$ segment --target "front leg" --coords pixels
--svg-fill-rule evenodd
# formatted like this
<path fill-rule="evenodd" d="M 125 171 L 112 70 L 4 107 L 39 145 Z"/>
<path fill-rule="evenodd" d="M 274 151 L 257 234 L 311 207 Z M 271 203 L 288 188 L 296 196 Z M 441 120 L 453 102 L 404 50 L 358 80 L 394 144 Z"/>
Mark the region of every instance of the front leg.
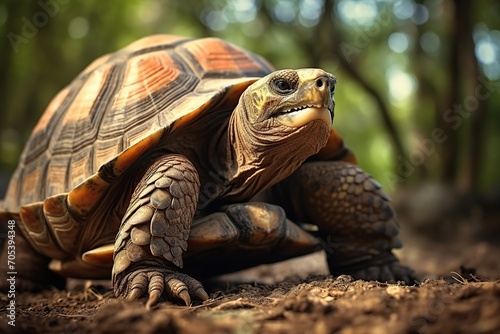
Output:
<path fill-rule="evenodd" d="M 205 301 L 209 297 L 198 281 L 178 271 L 183 265 L 182 255 L 187 248 L 187 241 L 197 202 L 200 184 L 198 175 L 192 163 L 184 156 L 172 154 L 162 157 L 151 166 L 137 185 L 115 241 L 113 270 L 112 277 L 114 289 L 117 296 L 133 300 L 149 294 L 147 305 L 149 307 L 162 298 L 170 300 L 182 299 L 188 306 L 191 302 L 191 295 Z"/>
<path fill-rule="evenodd" d="M 290 219 L 317 225 L 319 229 L 319 235 L 322 239 L 331 273 L 335 275 L 349 274 L 358 279 L 386 281 L 403 281 L 414 284 L 415 276 L 412 270 L 400 264 L 397 258 L 392 254 L 392 249 L 402 247 L 399 237 L 399 227 L 394 211 L 387 196 L 383 193 L 378 183 L 356 165 L 342 161 L 307 162 L 291 176 L 273 189 L 273 200 L 285 208 Z"/>

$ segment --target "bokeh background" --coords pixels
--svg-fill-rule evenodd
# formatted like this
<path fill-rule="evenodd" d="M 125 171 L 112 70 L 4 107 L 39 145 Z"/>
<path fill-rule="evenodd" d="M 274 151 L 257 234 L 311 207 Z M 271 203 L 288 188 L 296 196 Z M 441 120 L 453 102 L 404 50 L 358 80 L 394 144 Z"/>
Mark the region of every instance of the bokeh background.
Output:
<path fill-rule="evenodd" d="M 35 1 L 1 0 L 0 5 L 0 169 L 2 194 L 31 130 L 52 97 L 96 57 L 116 50 L 145 35 L 167 33 L 196 37 L 218 36 L 266 57 L 278 68 L 321 67 L 338 77 L 335 126 L 358 157 L 360 165 L 377 179 L 392 197 L 402 220 L 410 229 L 439 240 L 472 239 L 498 243 L 500 233 L 500 46 L 500 2 L 493 0 L 476 1 L 458 0 L 268 0 L 197 0 L 137 0 L 103 1 L 45 0 Z"/>

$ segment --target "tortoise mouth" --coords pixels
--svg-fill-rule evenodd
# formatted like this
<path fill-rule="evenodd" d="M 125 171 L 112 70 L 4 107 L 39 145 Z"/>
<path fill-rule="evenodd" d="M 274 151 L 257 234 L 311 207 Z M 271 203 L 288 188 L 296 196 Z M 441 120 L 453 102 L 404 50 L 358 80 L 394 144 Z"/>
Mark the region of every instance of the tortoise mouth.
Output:
<path fill-rule="evenodd" d="M 288 109 L 284 111 L 278 111 L 272 116 L 283 125 L 290 127 L 299 127 L 304 125 L 312 121 L 317 120 L 322 120 L 330 127 L 332 124 L 334 114 L 332 109 L 324 106 L 314 105 L 304 105 L 304 106 Z"/>

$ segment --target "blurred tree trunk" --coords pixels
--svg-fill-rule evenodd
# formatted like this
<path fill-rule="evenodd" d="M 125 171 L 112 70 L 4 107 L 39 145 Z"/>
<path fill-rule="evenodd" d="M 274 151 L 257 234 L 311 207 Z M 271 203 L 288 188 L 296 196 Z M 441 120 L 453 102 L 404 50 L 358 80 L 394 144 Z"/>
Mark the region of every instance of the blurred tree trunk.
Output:
<path fill-rule="evenodd" d="M 459 60 L 460 44 L 460 39 L 464 33 L 461 27 L 462 23 L 457 20 L 457 10 L 451 3 L 450 8 L 454 11 L 449 23 L 451 27 L 450 46 L 448 65 L 448 81 L 447 90 L 444 95 L 443 103 L 437 112 L 437 125 L 444 130 L 444 135 L 446 138 L 442 145 L 440 154 L 442 159 L 442 163 L 440 179 L 446 183 L 453 184 L 457 177 L 458 165 L 458 149 L 457 132 L 461 124 L 459 120 L 455 121 L 451 121 L 451 119 L 455 120 L 457 116 L 454 113 L 453 108 L 460 100 L 460 89 L 461 69 Z"/>
<path fill-rule="evenodd" d="M 417 86 L 415 103 L 412 107 L 413 119 L 416 125 L 416 131 L 421 138 L 428 136 L 428 125 L 429 120 L 425 117 L 428 115 L 423 115 L 422 111 L 434 110 L 438 110 L 437 103 L 438 98 L 432 78 L 434 73 L 430 72 L 428 64 L 429 59 L 427 54 L 419 44 L 423 35 L 429 28 L 425 25 L 416 25 L 414 38 L 416 46 L 414 52 L 409 55 L 412 71 L 415 75 L 417 82 Z M 436 177 L 431 171 L 428 164 L 433 164 L 433 158 L 428 156 L 425 163 L 415 166 L 418 180 L 423 180 L 427 179 L 431 176 Z M 424 4 L 425 0 L 419 0 L 415 2 L 419 4 Z"/>
<path fill-rule="evenodd" d="M 444 101 L 444 107 L 441 108 L 438 119 L 438 125 L 445 130 L 446 140 L 442 145 L 441 155 L 442 159 L 441 180 L 447 183 L 460 185 L 466 193 L 473 191 L 477 186 L 480 169 L 483 142 L 484 114 L 481 101 L 475 95 L 475 88 L 478 83 L 478 64 L 475 55 L 473 37 L 473 16 L 474 8 L 473 3 L 467 0 L 450 0 L 450 7 L 454 9 L 450 23 L 452 30 L 448 65 L 449 81 L 447 97 Z M 469 105 L 471 101 L 477 104 Z"/>
<path fill-rule="evenodd" d="M 478 190 L 478 184 L 479 174 L 481 170 L 481 160 L 483 155 L 485 119 L 485 109 L 481 100 L 476 96 L 475 89 L 479 85 L 478 77 L 479 73 L 478 64 L 475 54 L 475 48 L 473 38 L 473 32 L 474 2 L 466 0 L 455 0 L 456 11 L 455 16 L 456 24 L 460 26 L 460 30 L 461 40 L 459 54 L 461 56 L 460 65 L 463 69 L 463 76 L 462 81 L 465 86 L 465 97 L 472 97 L 477 102 L 477 106 L 471 111 L 468 146 L 468 150 L 464 150 L 466 160 L 464 164 L 463 183 L 466 191 L 469 192 Z"/>

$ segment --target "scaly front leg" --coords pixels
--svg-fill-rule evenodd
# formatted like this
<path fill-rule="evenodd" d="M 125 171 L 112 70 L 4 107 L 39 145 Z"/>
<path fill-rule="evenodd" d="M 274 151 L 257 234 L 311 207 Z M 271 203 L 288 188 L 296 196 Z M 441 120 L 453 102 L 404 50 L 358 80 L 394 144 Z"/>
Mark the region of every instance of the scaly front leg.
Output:
<path fill-rule="evenodd" d="M 125 215 L 115 241 L 114 262 L 112 278 L 116 296 L 134 300 L 149 294 L 147 307 L 154 305 L 163 297 L 168 300 L 182 299 L 187 306 L 191 303 L 191 295 L 205 301 L 209 297 L 198 281 L 178 271 L 183 265 L 182 254 L 187 248 L 187 241 L 197 202 L 200 184 L 198 175 L 192 163 L 184 156 L 172 154 L 162 157 L 151 166 L 137 186 Z"/>
<path fill-rule="evenodd" d="M 356 165 L 342 161 L 306 162 L 290 177 L 274 188 L 273 200 L 285 208 L 290 219 L 317 225 L 328 257 L 328 264 L 333 275 L 349 274 L 358 279 L 386 281 L 390 282 L 403 281 L 412 284 L 416 278 L 413 270 L 402 265 L 392 253 L 392 249 L 399 248 L 403 245 L 398 237 L 399 228 L 394 211 L 387 196 L 382 191 L 380 185 Z"/>

